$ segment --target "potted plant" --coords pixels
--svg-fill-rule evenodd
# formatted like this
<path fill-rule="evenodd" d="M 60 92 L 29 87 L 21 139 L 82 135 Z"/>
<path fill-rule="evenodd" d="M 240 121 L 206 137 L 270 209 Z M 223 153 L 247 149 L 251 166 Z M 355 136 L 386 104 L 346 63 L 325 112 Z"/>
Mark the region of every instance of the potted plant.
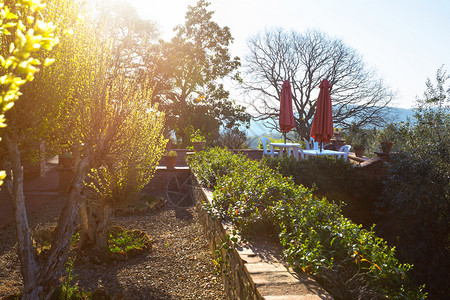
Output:
<path fill-rule="evenodd" d="M 206 144 L 206 142 L 205 138 L 201 133 L 198 129 L 192 134 L 190 139 L 195 151 L 202 151 Z"/>
<path fill-rule="evenodd" d="M 174 169 L 175 167 L 177 155 L 177 152 L 172 150 L 170 151 L 168 151 L 164 156 L 164 161 L 167 169 Z"/>
<path fill-rule="evenodd" d="M 381 134 L 380 137 L 380 142 L 381 152 L 384 153 L 390 153 L 390 152 L 392 148 L 394 143 L 392 141 L 389 137 L 389 136 L 385 134 Z"/>
<path fill-rule="evenodd" d="M 359 130 L 353 129 L 353 134 L 349 136 L 348 140 L 349 144 L 351 144 L 354 150 L 355 156 L 359 157 L 363 157 L 364 151 L 365 151 L 365 147 L 367 144 L 367 139 L 365 133 L 361 130 L 357 129 Z"/>
<path fill-rule="evenodd" d="M 355 156 L 359 157 L 363 157 L 364 151 L 365 151 L 365 147 L 361 144 L 354 144 L 356 145 L 352 145 L 354 150 Z"/>

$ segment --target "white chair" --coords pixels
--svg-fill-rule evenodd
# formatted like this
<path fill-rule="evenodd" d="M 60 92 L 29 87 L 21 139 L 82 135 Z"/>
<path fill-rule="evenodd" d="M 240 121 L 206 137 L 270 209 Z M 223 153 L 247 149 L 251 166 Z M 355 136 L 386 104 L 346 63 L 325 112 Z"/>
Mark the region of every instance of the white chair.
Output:
<path fill-rule="evenodd" d="M 310 142 L 312 150 L 319 150 L 319 143 L 314 140 L 314 138 L 310 137 Z"/>
<path fill-rule="evenodd" d="M 263 148 L 263 155 L 269 155 L 272 157 L 274 157 L 274 155 L 278 155 L 279 154 L 276 150 L 275 152 L 273 148 L 271 145 L 270 139 L 266 138 L 267 137 L 263 137 L 259 140 L 261 140 Z"/>
<path fill-rule="evenodd" d="M 306 150 L 310 150 L 310 145 L 307 139 L 305 138 L 303 138 L 305 143 L 305 146 Z"/>
<path fill-rule="evenodd" d="M 341 147 L 340 146 L 339 152 L 344 152 L 346 153 L 342 155 L 338 155 L 337 158 L 344 158 L 345 161 L 347 161 L 349 152 L 351 148 L 351 146 L 349 145 L 345 145 Z"/>
<path fill-rule="evenodd" d="M 301 159 L 305 159 L 305 156 L 303 152 L 303 149 L 299 148 L 301 147 L 296 146 L 292 146 L 292 148 L 293 154 L 297 161 L 298 160 L 300 156 Z"/>
<path fill-rule="evenodd" d="M 310 141 L 308 142 L 309 141 L 305 138 L 303 138 L 305 142 L 306 151 L 307 150 L 319 150 L 319 146 L 318 142 L 315 142 L 314 138 L 310 137 Z"/>

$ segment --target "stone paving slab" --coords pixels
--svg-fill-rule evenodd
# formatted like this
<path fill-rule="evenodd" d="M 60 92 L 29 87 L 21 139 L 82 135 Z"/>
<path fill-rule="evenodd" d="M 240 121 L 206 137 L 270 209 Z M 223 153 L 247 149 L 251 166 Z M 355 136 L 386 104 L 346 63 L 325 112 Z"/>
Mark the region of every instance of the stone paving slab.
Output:
<path fill-rule="evenodd" d="M 260 256 L 256 254 L 244 254 L 240 253 L 240 255 L 242 259 L 244 264 L 256 263 L 260 263 L 263 262 L 263 258 Z"/>
<path fill-rule="evenodd" d="M 259 263 L 248 263 L 247 262 L 246 267 L 250 274 L 257 273 L 262 273 L 277 272 L 286 271 L 286 269 L 284 265 L 278 262 L 261 262 Z"/>
<path fill-rule="evenodd" d="M 312 300 L 329 299 L 333 299 L 331 298 L 323 297 L 319 295 L 311 294 L 306 294 L 304 295 L 291 295 L 271 296 L 265 296 L 264 299 L 269 300 Z"/>
<path fill-rule="evenodd" d="M 297 279 L 288 272 L 286 271 L 279 271 L 277 272 L 253 273 L 251 273 L 252 278 L 256 286 L 272 284 L 280 285 L 283 284 L 297 284 L 299 283 Z"/>

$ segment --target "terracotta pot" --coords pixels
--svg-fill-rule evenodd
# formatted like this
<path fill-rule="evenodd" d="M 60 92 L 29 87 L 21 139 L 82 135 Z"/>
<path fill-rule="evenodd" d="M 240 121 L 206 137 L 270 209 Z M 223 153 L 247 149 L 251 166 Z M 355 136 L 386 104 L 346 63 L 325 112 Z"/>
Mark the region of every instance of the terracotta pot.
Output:
<path fill-rule="evenodd" d="M 194 149 L 196 152 L 201 151 L 203 150 L 206 144 L 206 142 L 192 142 Z"/>
<path fill-rule="evenodd" d="M 177 157 L 175 156 L 164 156 L 164 161 L 167 169 L 173 169 L 175 168 L 176 160 Z"/>
<path fill-rule="evenodd" d="M 382 153 L 390 153 L 391 150 L 393 145 L 393 142 L 381 142 L 381 149 Z"/>
<path fill-rule="evenodd" d="M 363 157 L 363 156 L 365 149 L 364 147 L 357 147 L 355 148 L 354 146 L 355 156 L 359 157 Z"/>

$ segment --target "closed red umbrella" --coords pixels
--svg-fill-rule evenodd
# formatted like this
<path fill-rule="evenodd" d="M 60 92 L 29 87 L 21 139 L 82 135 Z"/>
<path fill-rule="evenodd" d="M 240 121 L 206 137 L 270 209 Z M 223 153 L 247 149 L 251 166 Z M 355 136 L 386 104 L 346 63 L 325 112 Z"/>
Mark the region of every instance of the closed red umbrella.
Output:
<path fill-rule="evenodd" d="M 321 144 L 329 142 L 332 137 L 334 132 L 333 128 L 332 107 L 330 92 L 331 84 L 324 78 L 319 87 L 320 89 L 319 96 L 318 96 L 315 114 L 311 130 L 310 136 L 314 138 L 316 142 L 320 142 Z"/>
<path fill-rule="evenodd" d="M 292 99 L 291 86 L 288 80 L 285 80 L 283 83 L 281 92 L 280 103 L 280 110 L 279 121 L 280 129 L 284 134 L 284 139 L 286 144 L 286 133 L 292 130 L 295 126 L 295 121 L 293 113 L 292 103 Z"/>

